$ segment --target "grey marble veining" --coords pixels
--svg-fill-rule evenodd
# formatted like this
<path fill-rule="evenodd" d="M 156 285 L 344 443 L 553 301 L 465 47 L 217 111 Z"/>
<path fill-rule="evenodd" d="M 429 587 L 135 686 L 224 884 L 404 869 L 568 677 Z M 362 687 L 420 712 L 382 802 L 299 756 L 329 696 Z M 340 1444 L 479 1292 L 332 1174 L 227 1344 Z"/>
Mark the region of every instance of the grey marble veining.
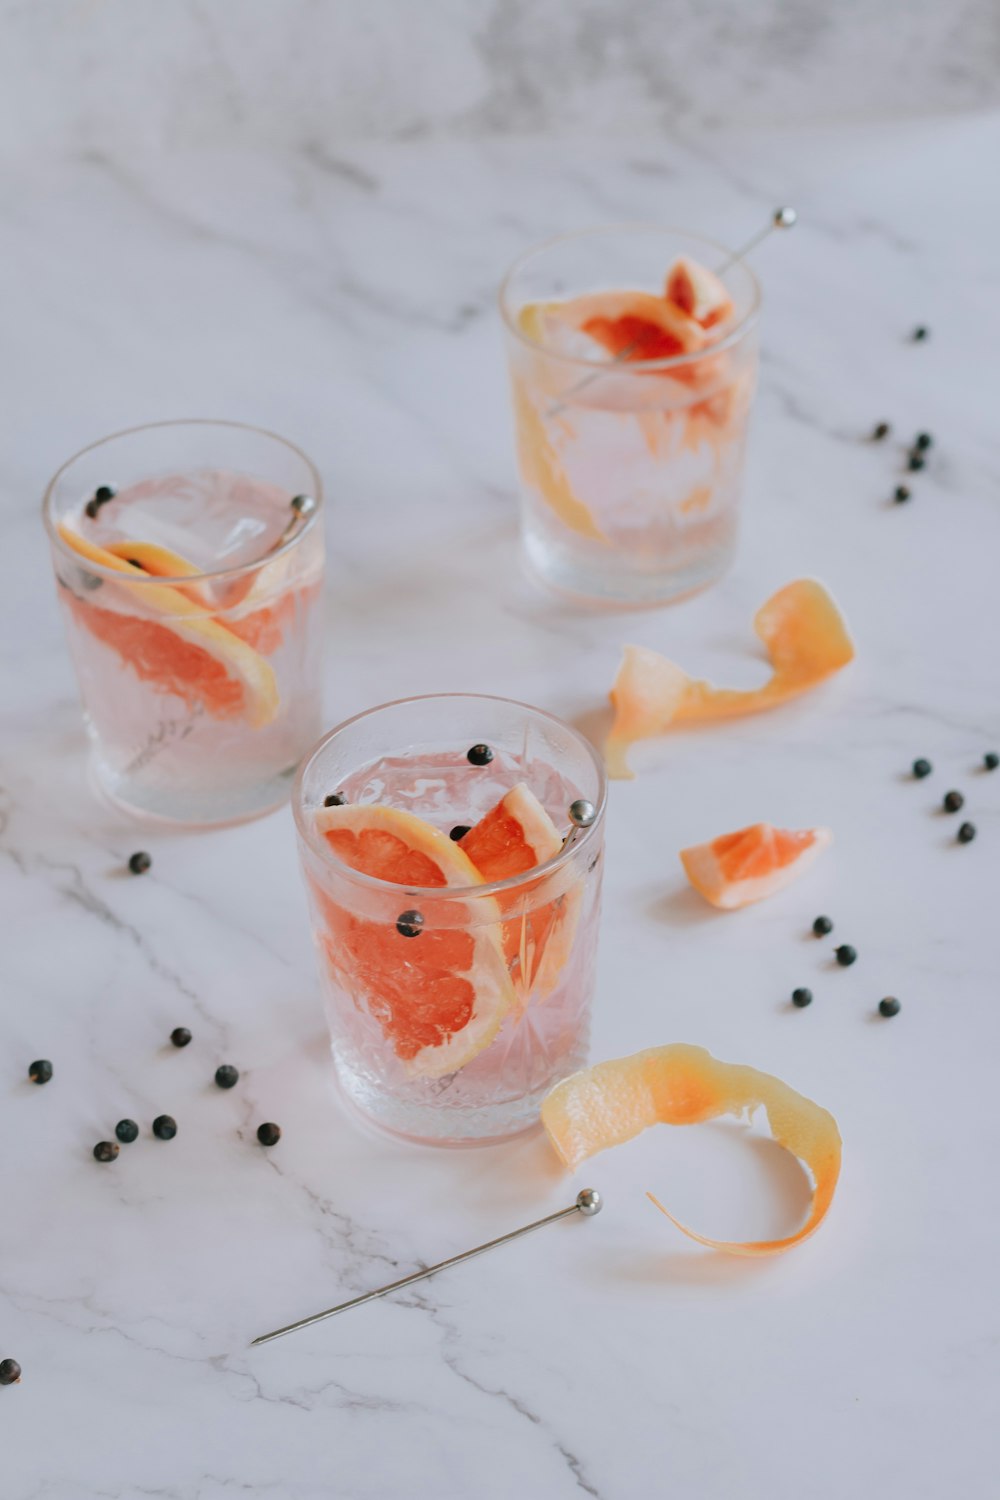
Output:
<path fill-rule="evenodd" d="M 983 1492 L 994 1420 L 997 1113 L 992 1108 L 998 1029 L 994 927 L 1000 781 L 974 769 L 984 749 L 1000 748 L 993 599 L 1000 521 L 995 385 L 998 207 L 983 191 L 979 163 L 1000 156 L 1000 119 L 986 116 L 773 134 L 639 136 L 587 146 L 537 140 L 320 146 L 304 137 L 279 150 L 122 151 L 88 127 L 65 153 L 0 172 L 5 309 L 0 504 L 6 565 L 0 600 L 0 909 L 3 913 L 0 1352 L 23 1363 L 23 1384 L 0 1392 L 3 1500 L 394 1500 L 398 1496 L 628 1500 L 646 1494 L 824 1500 L 870 1491 L 917 1500 Z M 784 1232 L 802 1210 L 802 1178 L 731 1131 L 653 1132 L 567 1179 L 539 1137 L 471 1153 L 402 1147 L 359 1128 L 335 1100 L 289 814 L 206 835 L 139 832 L 94 803 L 86 783 L 82 728 L 36 504 L 62 458 L 103 431 L 182 413 L 230 416 L 282 430 L 317 459 L 329 491 L 328 721 L 404 693 L 475 687 L 525 698 L 598 729 L 623 640 L 636 640 L 734 685 L 761 678 L 749 631 L 754 608 L 790 577 L 817 574 L 839 597 L 858 643 L 857 663 L 808 702 L 637 750 L 638 781 L 613 787 L 594 1058 L 678 1039 L 772 1070 L 835 1111 L 845 1138 L 845 1174 L 828 1224 L 779 1264 L 730 1261 L 689 1246 L 644 1201 L 647 1186 L 710 1233 Z M 738 565 L 718 587 L 672 611 L 594 615 L 533 592 L 517 575 L 510 421 L 493 291 L 505 264 L 533 238 L 616 215 L 668 217 L 735 241 L 785 198 L 800 208 L 800 228 L 763 246 L 764 352 Z M 684 885 L 676 849 L 757 819 L 834 827 L 836 845 L 801 886 L 744 914 L 713 915 Z M 251 1336 L 563 1206 L 591 1179 L 608 1203 L 594 1223 L 569 1222 L 334 1322 L 251 1352 Z M 937 441 L 909 507 L 891 505 L 907 439 L 926 427 Z M 947 784 L 962 786 L 980 838 L 961 850 L 937 804 Z M 823 909 L 861 958 L 841 972 L 808 927 Z M 110 1169 L 89 1154 L 122 1114 L 145 1128 Z M 282 1123 L 281 1146 L 264 1155 L 253 1137 L 261 1118 Z M 181 1126 L 169 1145 L 149 1138 L 148 1121 L 168 1110 Z M 75 27 L 105 26 L 111 7 L 65 9 Z M 223 1060 L 241 1068 L 240 1087 L 224 1095 L 210 1080 Z M 121 873 L 138 845 L 155 857 L 142 880 Z M 57 1067 L 44 1089 L 23 1077 L 40 1054 Z M 905 779 L 918 753 L 937 767 L 929 783 Z M 786 996 L 805 982 L 818 998 L 800 1014 Z M 904 1002 L 895 1022 L 874 1016 L 885 993 Z M 196 1034 L 183 1053 L 166 1043 L 178 1023 Z M 213 7 L 182 7 L 192 26 L 209 23 Z M 866 440 L 878 419 L 895 427 L 885 445 Z"/>
<path fill-rule="evenodd" d="M 159 5 L 128 0 L 1 0 L 0 155 L 30 147 L 115 149 L 126 144 L 173 148 L 244 144 L 298 147 L 337 158 L 337 144 L 354 139 L 515 135 L 624 136 L 643 131 L 901 117 L 1000 104 L 1000 25 L 995 0 L 711 0 L 706 5 L 685 0 L 397 0 L 176 0 Z"/>

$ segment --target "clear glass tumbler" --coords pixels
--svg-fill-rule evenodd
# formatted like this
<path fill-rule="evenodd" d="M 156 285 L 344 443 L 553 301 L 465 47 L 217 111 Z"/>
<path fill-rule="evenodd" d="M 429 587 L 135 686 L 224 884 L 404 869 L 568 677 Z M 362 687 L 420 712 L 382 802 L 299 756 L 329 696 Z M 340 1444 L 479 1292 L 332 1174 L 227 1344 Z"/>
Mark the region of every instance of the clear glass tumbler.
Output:
<path fill-rule="evenodd" d="M 457 694 L 415 698 L 387 704 L 350 719 L 319 742 L 298 773 L 292 801 L 323 982 L 335 1067 L 344 1093 L 365 1115 L 392 1132 L 417 1140 L 455 1144 L 500 1139 L 534 1126 L 547 1090 L 586 1062 L 598 929 L 606 784 L 603 766 L 592 746 L 572 728 L 540 710 L 501 698 Z M 591 803 L 592 822 L 574 825 L 568 810 L 579 798 Z"/>
<path fill-rule="evenodd" d="M 236 821 L 263 813 L 286 800 L 297 765 L 321 728 L 324 551 L 320 478 L 304 453 L 277 436 L 237 423 L 180 420 L 118 433 L 87 448 L 63 465 L 46 489 L 43 512 L 90 742 L 92 776 L 99 791 L 130 812 L 198 826 Z"/>
<path fill-rule="evenodd" d="M 647 605 L 665 602 L 710 584 L 727 568 L 735 549 L 747 427 L 756 380 L 759 285 L 749 268 L 715 243 L 684 232 L 649 225 L 625 225 L 567 235 L 530 250 L 515 263 L 500 288 L 500 307 L 506 331 L 521 484 L 523 556 L 529 572 L 560 591 L 610 604 Z M 667 297 L 669 274 L 679 265 L 698 274 L 702 268 L 717 274 L 725 295 L 715 307 L 682 309 Z"/>

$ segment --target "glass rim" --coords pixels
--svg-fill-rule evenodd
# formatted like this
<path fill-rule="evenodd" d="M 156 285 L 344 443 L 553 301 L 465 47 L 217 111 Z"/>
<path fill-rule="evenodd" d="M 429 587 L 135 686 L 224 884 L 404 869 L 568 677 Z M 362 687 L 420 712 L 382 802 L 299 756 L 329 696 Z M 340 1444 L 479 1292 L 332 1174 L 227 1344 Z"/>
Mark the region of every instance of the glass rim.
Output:
<path fill-rule="evenodd" d="M 372 706 L 342 721 L 318 740 L 300 763 L 291 789 L 290 800 L 296 828 L 304 844 L 325 864 L 331 864 L 350 881 L 371 891 L 406 893 L 425 901 L 481 899 L 513 890 L 551 875 L 587 846 L 603 822 L 608 796 L 608 778 L 602 757 L 589 739 L 573 726 L 546 710 L 502 695 L 458 692 L 411 695 Z M 303 784 L 310 767 L 335 738 L 361 721 L 387 710 L 432 701 L 445 703 L 459 699 L 498 703 L 534 714 L 569 732 L 585 750 L 596 771 L 598 786 L 593 823 L 581 830 L 576 842 L 564 844 L 554 856 L 528 870 L 501 880 L 466 886 L 426 887 L 399 884 L 355 870 L 332 855 L 306 821 L 302 795 Z"/>
<path fill-rule="evenodd" d="M 738 263 L 750 279 L 752 293 L 752 305 L 736 325 L 723 337 L 701 349 L 656 359 L 620 361 L 588 358 L 558 351 L 537 341 L 524 332 L 508 305 L 509 291 L 514 278 L 529 261 L 556 247 L 583 239 L 625 233 L 653 233 L 685 236 L 717 251 L 724 257 L 731 257 L 732 250 L 719 242 L 693 231 L 649 221 L 624 221 L 617 223 L 598 225 L 552 236 L 531 246 L 516 258 L 502 278 L 497 295 L 501 318 L 510 333 L 533 352 L 578 369 L 604 371 L 617 367 L 627 372 L 646 373 L 685 367 L 729 349 L 754 328 L 760 314 L 763 290 L 754 271 L 742 259 Z"/>
<path fill-rule="evenodd" d="M 176 418 L 138 425 L 111 433 L 86 445 L 64 461 L 48 481 L 42 499 L 42 518 L 50 542 L 60 555 L 97 576 L 141 588 L 150 584 L 164 586 L 189 585 L 195 581 L 231 580 L 259 570 L 290 552 L 312 531 L 322 512 L 324 501 L 321 478 L 314 463 L 304 451 L 288 439 L 268 429 L 232 420 L 208 418 Z M 234 566 L 175 576 L 138 573 L 133 576 L 87 558 L 64 541 L 58 530 L 53 514 L 53 502 L 57 483 L 77 461 L 107 444 L 143 433 L 181 427 L 212 427 L 252 433 L 277 443 L 302 461 L 312 477 L 315 506 L 300 528 L 282 545 L 254 560 Z"/>

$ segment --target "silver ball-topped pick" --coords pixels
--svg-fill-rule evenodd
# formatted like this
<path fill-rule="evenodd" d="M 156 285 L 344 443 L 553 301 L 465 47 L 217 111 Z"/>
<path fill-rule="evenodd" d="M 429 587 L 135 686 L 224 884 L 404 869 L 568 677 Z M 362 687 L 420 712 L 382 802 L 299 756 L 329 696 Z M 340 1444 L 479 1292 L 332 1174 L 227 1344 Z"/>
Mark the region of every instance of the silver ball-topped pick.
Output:
<path fill-rule="evenodd" d="M 794 226 L 797 221 L 797 213 L 795 209 L 791 207 L 780 207 L 775 209 L 773 216 L 773 225 L 777 228 L 789 228 Z"/>
<path fill-rule="evenodd" d="M 596 818 L 596 809 L 593 803 L 586 799 L 577 799 L 569 806 L 568 813 L 571 822 L 578 828 L 585 828 L 591 826 Z"/>
<path fill-rule="evenodd" d="M 278 550 L 285 545 L 299 528 L 317 509 L 317 503 L 314 497 L 307 494 L 299 494 L 292 497 L 290 504 L 293 514 L 278 539 L 269 550 L 273 552 Z"/>
<path fill-rule="evenodd" d="M 597 1190 L 588 1188 L 580 1191 L 573 1204 L 434 1265 L 423 1268 L 390 1284 L 360 1295 L 348 1301 L 253 1339 L 252 1345 L 260 1345 L 320 1322 L 348 1310 L 372 1301 L 510 1242 L 536 1230 L 576 1214 L 586 1217 L 596 1216 L 603 1208 L 603 1197 Z"/>

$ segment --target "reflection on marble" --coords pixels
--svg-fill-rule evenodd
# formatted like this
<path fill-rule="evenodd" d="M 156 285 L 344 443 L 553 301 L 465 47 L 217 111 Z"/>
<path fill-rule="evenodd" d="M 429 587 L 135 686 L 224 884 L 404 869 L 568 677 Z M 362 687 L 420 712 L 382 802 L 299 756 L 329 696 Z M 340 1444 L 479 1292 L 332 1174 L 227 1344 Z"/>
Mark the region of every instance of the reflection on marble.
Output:
<path fill-rule="evenodd" d="M 995 594 L 1000 460 L 994 404 L 998 215 L 975 166 L 1000 152 L 996 118 L 702 141 L 634 139 L 581 150 L 536 141 L 127 156 L 98 149 L 4 174 L 3 614 L 0 886 L 4 931 L 1 1354 L 21 1360 L 23 1384 L 0 1392 L 3 1500 L 317 1500 L 321 1497 L 720 1497 L 983 1494 L 995 1405 L 997 1209 L 988 1193 L 1000 1145 L 992 1097 L 999 1030 L 992 928 L 1000 823 L 1000 779 L 974 769 L 998 741 Z M 686 1218 L 721 1236 L 780 1232 L 802 1209 L 802 1182 L 731 1129 L 653 1133 L 564 1180 L 540 1139 L 459 1154 L 403 1147 L 359 1129 L 334 1099 L 288 814 L 210 836 L 137 830 L 98 808 L 86 787 L 80 718 L 35 504 L 50 470 L 87 439 L 136 421 L 198 412 L 262 422 L 300 442 L 319 462 L 330 491 L 328 719 L 405 692 L 476 688 L 517 695 L 596 726 L 623 638 L 644 642 L 729 683 L 759 680 L 748 629 L 754 607 L 793 575 L 817 573 L 838 595 L 860 644 L 857 664 L 813 699 L 721 731 L 693 731 L 636 752 L 639 780 L 613 788 L 595 1056 L 681 1039 L 777 1072 L 836 1112 L 845 1136 L 845 1177 L 828 1224 L 777 1265 L 721 1260 L 685 1244 L 642 1198 L 648 1185 Z M 672 611 L 591 615 L 535 593 L 516 574 L 513 467 L 494 288 L 504 264 L 532 238 L 612 216 L 663 215 L 728 239 L 746 235 L 783 198 L 800 208 L 801 227 L 760 250 L 768 306 L 743 545 L 735 571 L 716 589 Z M 804 884 L 745 914 L 712 914 L 683 885 L 676 848 L 760 817 L 791 825 L 832 824 L 838 843 Z M 588 1180 L 607 1196 L 600 1218 L 561 1224 L 399 1297 L 250 1353 L 250 1336 L 567 1204 Z M 892 506 L 906 440 L 926 427 L 936 442 L 909 506 Z M 980 838 L 961 849 L 937 803 L 949 784 L 962 787 Z M 93 1163 L 90 1147 L 127 1114 L 145 1130 L 111 1168 Z M 861 958 L 842 972 L 808 928 L 823 909 Z M 176 1141 L 151 1140 L 147 1122 L 164 1110 L 179 1119 Z M 281 1146 L 264 1154 L 253 1137 L 262 1118 L 283 1125 Z M 33 1057 L 52 1058 L 56 1077 L 42 1089 L 24 1078 Z M 219 1061 L 241 1068 L 241 1086 L 223 1094 L 211 1082 Z M 903 774 L 916 754 L 934 761 L 935 777 L 917 785 Z M 121 873 L 136 846 L 155 858 L 142 880 Z M 804 982 L 817 994 L 808 1012 L 792 1011 L 786 996 Z M 896 1021 L 874 1017 L 884 993 L 904 1002 Z M 183 1053 L 165 1043 L 178 1023 L 196 1034 Z M 878 419 L 895 425 L 886 444 L 865 441 Z"/>

